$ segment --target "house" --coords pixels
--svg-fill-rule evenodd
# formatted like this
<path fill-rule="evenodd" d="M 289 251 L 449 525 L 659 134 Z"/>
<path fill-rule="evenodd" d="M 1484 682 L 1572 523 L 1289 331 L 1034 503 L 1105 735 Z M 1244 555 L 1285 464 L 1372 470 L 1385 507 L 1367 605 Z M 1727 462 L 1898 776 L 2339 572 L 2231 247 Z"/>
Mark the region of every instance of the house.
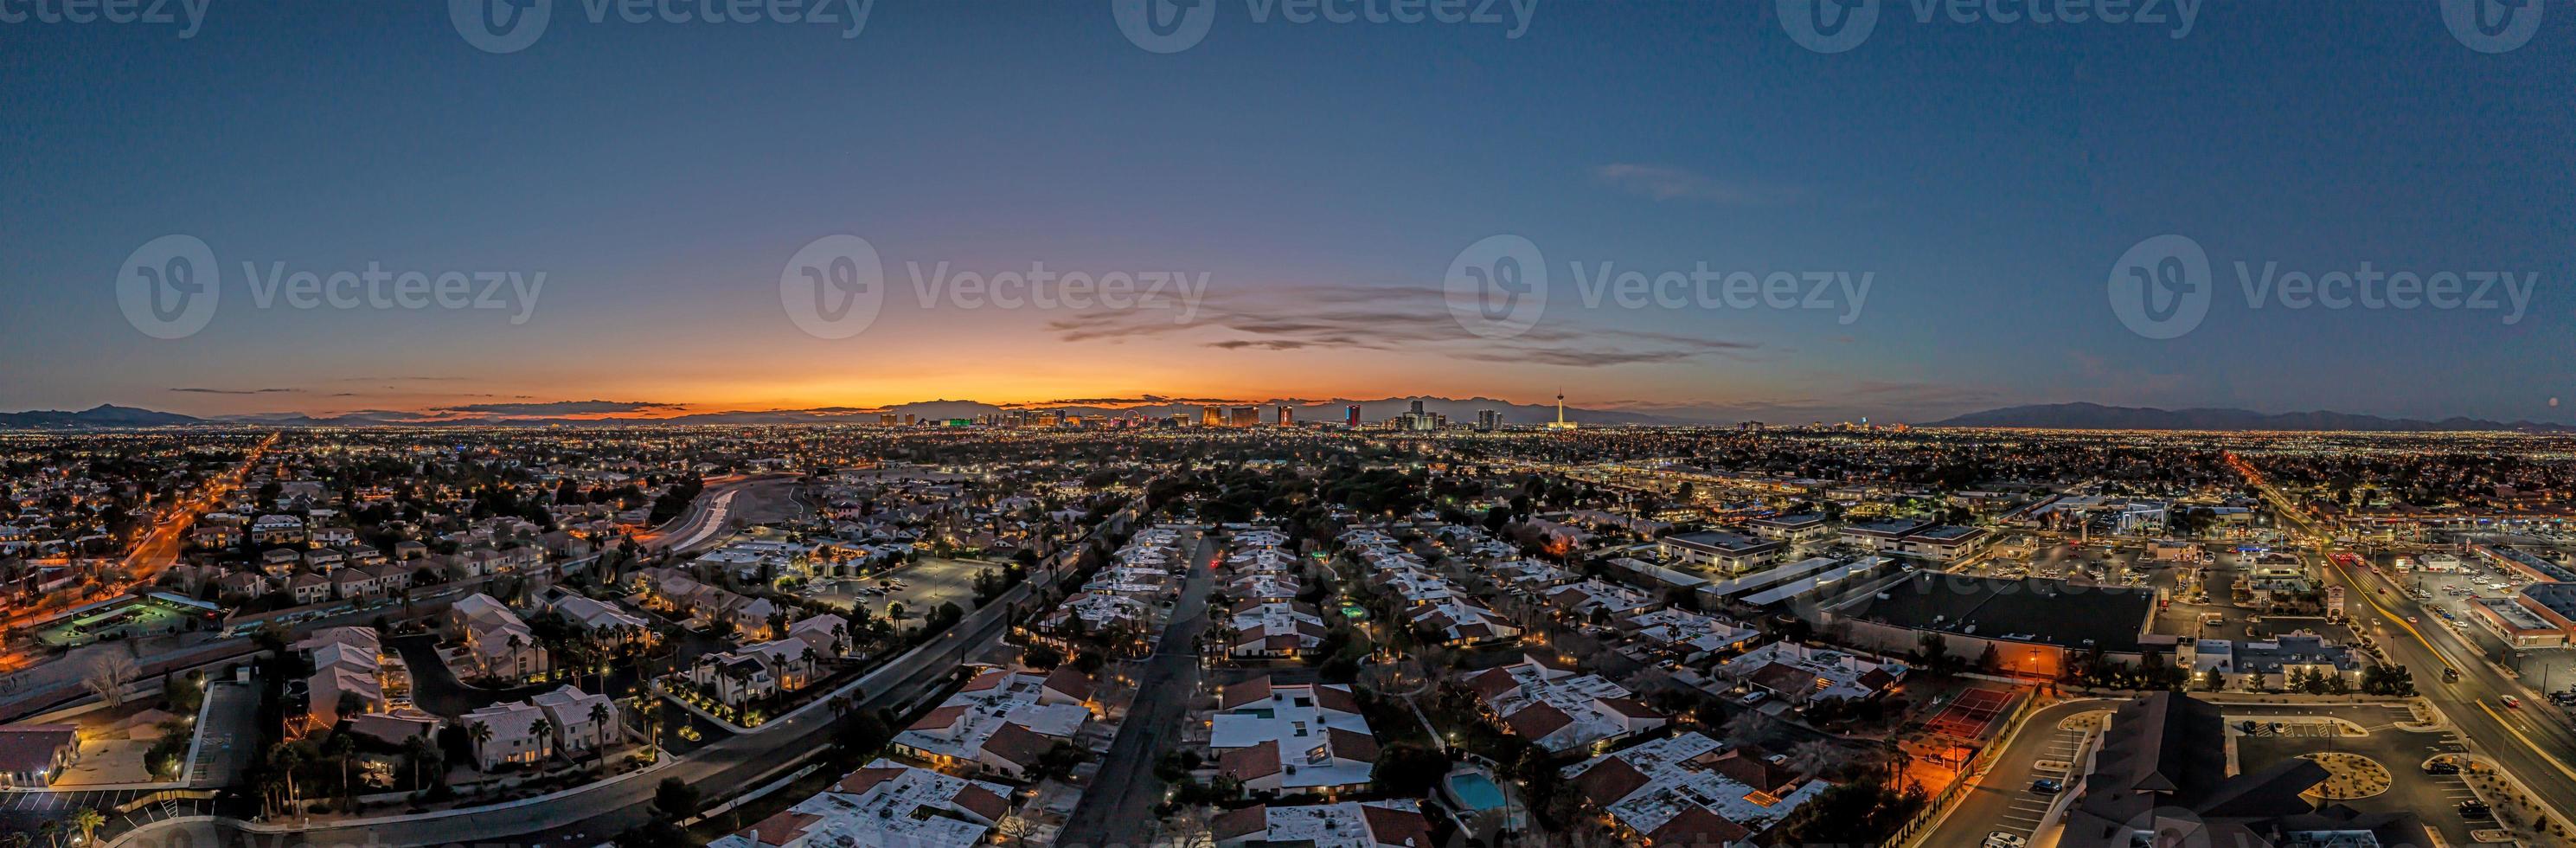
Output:
<path fill-rule="evenodd" d="M 1549 603 L 1575 618 L 1608 621 L 1641 613 L 1661 605 L 1660 600 L 1650 593 L 1631 587 L 1595 579 L 1587 579 L 1580 582 L 1557 587 L 1547 596 Z"/>
<path fill-rule="evenodd" d="M 267 593 L 271 587 L 269 581 L 259 574 L 238 571 L 229 573 L 217 579 L 214 584 L 219 597 L 229 600 L 247 600 Z"/>
<path fill-rule="evenodd" d="M 783 639 L 743 646 L 733 650 L 702 655 L 688 670 L 689 679 L 723 703 L 736 707 L 781 693 L 801 690 L 815 679 L 819 658 L 829 654 L 800 639 Z"/>
<path fill-rule="evenodd" d="M 547 653 L 517 614 L 487 594 L 478 593 L 455 602 L 449 610 L 449 630 L 466 644 L 463 658 L 467 664 L 461 676 L 469 675 L 514 681 L 523 680 L 548 666 Z"/>
<path fill-rule="evenodd" d="M 1432 643 L 1452 647 L 1474 647 L 1517 641 L 1524 631 L 1479 602 L 1463 596 L 1448 601 L 1410 609 L 1405 613 L 1414 631 Z"/>
<path fill-rule="evenodd" d="M 301 560 L 301 554 L 296 550 L 284 548 L 266 550 L 261 556 L 260 567 L 261 572 L 273 578 L 284 578 L 293 573 Z"/>
<path fill-rule="evenodd" d="M 80 743 L 76 724 L 31 724 L 0 726 L 0 787 L 21 788 L 47 788 L 63 770 L 78 760 Z"/>
<path fill-rule="evenodd" d="M 652 629 L 649 622 L 612 604 L 576 594 L 567 594 L 555 601 L 551 609 L 584 631 L 593 641 L 605 644 L 617 644 L 649 636 Z"/>
<path fill-rule="evenodd" d="M 978 674 L 960 691 L 892 738 L 894 749 L 954 773 L 988 773 L 1016 777 L 1026 773 L 1048 750 L 1075 737 L 1094 715 L 1086 704 L 1064 700 L 1071 696 L 1035 672 L 990 668 Z"/>
<path fill-rule="evenodd" d="M 597 752 L 623 738 L 622 714 L 614 699 L 604 694 L 586 694 L 572 686 L 568 685 L 530 698 L 528 702 L 543 711 L 549 721 L 553 745 L 568 754 Z"/>
<path fill-rule="evenodd" d="M 849 774 L 825 790 L 747 828 L 710 841 L 707 848 L 836 848 L 840 846 L 884 846 L 906 848 L 968 848 L 986 844 L 990 833 L 1011 813 L 1012 787 L 962 779 L 880 758 Z"/>
<path fill-rule="evenodd" d="M 465 714 L 457 720 L 472 740 L 482 771 L 494 771 L 504 763 L 529 764 L 540 762 L 552 754 L 554 748 L 553 731 L 545 726 L 552 722 L 541 707 L 527 702 L 510 702 L 490 705 Z"/>
<path fill-rule="evenodd" d="M 288 646 L 290 651 L 303 656 L 314 670 L 307 680 L 307 708 L 303 727 L 308 734 L 335 727 L 340 721 L 360 714 L 384 712 L 388 705 L 384 679 L 386 660 L 377 631 L 364 627 L 329 627 Z"/>
<path fill-rule="evenodd" d="M 1908 669 L 1901 663 L 1883 661 L 1850 652 L 1783 641 L 1766 644 L 1721 663 L 1715 668 L 1715 676 L 1732 682 L 1740 688 L 1758 688 L 1772 693 L 1789 704 L 1805 705 L 1832 699 L 1855 701 L 1870 699 L 1900 686 Z"/>
<path fill-rule="evenodd" d="M 1693 730 L 1594 757 L 1561 770 L 1568 782 L 1625 843 L 1653 846 L 1706 846 L 1748 843 L 1833 786 L 1801 775 L 1739 749 L 1720 754 L 1721 744 Z"/>
<path fill-rule="evenodd" d="M 1256 805 L 1224 812 L 1208 820 L 1212 838 L 1218 848 L 1244 848 L 1248 846 L 1311 846 L 1315 848 L 1429 848 L 1434 845 L 1428 820 L 1424 816 L 1417 800 L 1388 800 L 1384 801 L 1345 801 L 1331 804 L 1298 806 Z"/>
<path fill-rule="evenodd" d="M 1312 605 L 1291 602 L 1247 600 L 1237 604 L 1231 612 L 1228 654 L 1237 659 L 1282 659 L 1299 657 L 1319 646 L 1328 632 L 1319 613 Z"/>
<path fill-rule="evenodd" d="M 298 605 L 312 604 L 331 599 L 332 581 L 323 575 L 307 572 L 297 572 L 287 579 L 285 588 Z"/>
<path fill-rule="evenodd" d="M 286 515 L 263 515 L 256 519 L 250 527 L 249 536 L 258 544 L 266 545 L 303 544 L 307 542 L 307 527 L 304 519 Z"/>
<path fill-rule="evenodd" d="M 331 578 L 333 596 L 343 599 L 369 598 L 379 594 L 380 581 L 376 574 L 363 568 L 348 568 L 339 570 Z"/>
<path fill-rule="evenodd" d="M 1559 753 L 1598 746 L 1668 724 L 1670 718 L 1637 700 L 1629 690 L 1596 674 L 1583 674 L 1526 657 L 1521 663 L 1493 668 L 1466 679 L 1484 714 L 1503 728 L 1548 751 Z"/>
<path fill-rule="evenodd" d="M 1211 720 L 1210 744 L 1221 773 L 1240 782 L 1247 790 L 1290 793 L 1355 791 L 1369 784 L 1381 748 L 1347 685 L 1315 684 L 1274 685 L 1270 678 L 1263 677 L 1221 687 L 1219 708 Z"/>

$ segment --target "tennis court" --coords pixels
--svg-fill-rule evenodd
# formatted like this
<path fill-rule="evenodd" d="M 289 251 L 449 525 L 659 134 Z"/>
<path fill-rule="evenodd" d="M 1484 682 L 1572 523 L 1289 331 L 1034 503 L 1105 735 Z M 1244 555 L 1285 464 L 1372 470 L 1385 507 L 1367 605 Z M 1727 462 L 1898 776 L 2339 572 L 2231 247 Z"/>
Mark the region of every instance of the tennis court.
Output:
<path fill-rule="evenodd" d="M 1978 741 L 1986 738 L 2016 697 L 2012 691 L 1981 688 L 1973 688 L 1963 692 L 1925 723 L 1933 732 L 1961 740 Z"/>

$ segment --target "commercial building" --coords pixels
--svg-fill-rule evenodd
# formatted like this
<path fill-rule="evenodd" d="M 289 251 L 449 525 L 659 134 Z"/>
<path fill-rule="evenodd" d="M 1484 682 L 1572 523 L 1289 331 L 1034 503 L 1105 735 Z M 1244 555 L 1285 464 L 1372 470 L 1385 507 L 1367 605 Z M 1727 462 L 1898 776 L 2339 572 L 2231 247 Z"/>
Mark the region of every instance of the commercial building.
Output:
<path fill-rule="evenodd" d="M 2425 830 L 2412 813 L 2364 814 L 2339 804 L 2318 809 L 2302 793 L 2328 778 L 2325 768 L 2308 759 L 2292 758 L 2255 772 L 2230 775 L 2223 716 L 2219 707 L 2176 693 L 2161 693 L 2128 702 L 2114 711 L 2102 741 L 2089 760 L 2079 792 L 2066 813 L 2059 845 L 2065 848 L 2133 848 L 2140 845 L 2223 845 L 2235 848 L 2392 848 L 2427 845 Z"/>
<path fill-rule="evenodd" d="M 1738 575 L 1769 566 L 1786 546 L 1784 542 L 1763 540 L 1732 533 L 1716 531 L 1704 531 L 1664 537 L 1657 542 L 1659 554 L 1673 561 L 1727 575 Z"/>
<path fill-rule="evenodd" d="M 1849 643 L 1891 653 L 1909 653 L 1921 647 L 1926 637 L 1936 638 L 1950 656 L 1991 659 L 1997 672 L 2055 677 L 2062 673 L 2068 654 L 2099 650 L 2107 659 L 2140 662 L 2149 644 L 2170 647 L 2173 639 L 2149 637 L 2156 597 L 2152 589 L 2087 586 L 2058 580 L 1990 578 L 1920 572 L 1890 586 L 1823 611 L 1826 624 L 1845 626 Z"/>

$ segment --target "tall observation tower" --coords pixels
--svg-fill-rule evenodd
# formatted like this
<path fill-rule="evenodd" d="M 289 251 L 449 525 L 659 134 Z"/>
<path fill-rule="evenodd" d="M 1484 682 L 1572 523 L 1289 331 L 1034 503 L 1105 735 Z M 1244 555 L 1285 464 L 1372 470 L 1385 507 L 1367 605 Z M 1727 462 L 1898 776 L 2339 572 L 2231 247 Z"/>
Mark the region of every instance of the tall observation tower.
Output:
<path fill-rule="evenodd" d="M 1576 428 L 1576 424 L 1565 419 L 1564 404 L 1565 397 L 1560 389 L 1556 396 L 1557 406 L 1557 416 L 1556 420 L 1548 424 L 1547 428 L 1551 430 L 1571 430 Z"/>

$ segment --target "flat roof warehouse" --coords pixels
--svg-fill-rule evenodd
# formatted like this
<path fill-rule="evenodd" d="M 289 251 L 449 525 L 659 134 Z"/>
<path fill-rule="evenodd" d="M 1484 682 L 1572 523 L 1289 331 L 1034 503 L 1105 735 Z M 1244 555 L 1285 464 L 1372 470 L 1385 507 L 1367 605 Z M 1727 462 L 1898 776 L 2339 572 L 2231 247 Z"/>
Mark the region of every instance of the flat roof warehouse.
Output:
<path fill-rule="evenodd" d="M 2019 580 L 1919 573 L 1852 610 L 1847 617 L 1922 630 L 1957 633 L 1985 638 L 2039 643 L 2071 648 L 2093 647 L 2109 652 L 2137 652 L 2155 603 L 2153 591 L 2137 588 L 2080 586 L 2061 581 L 2034 579 Z"/>

